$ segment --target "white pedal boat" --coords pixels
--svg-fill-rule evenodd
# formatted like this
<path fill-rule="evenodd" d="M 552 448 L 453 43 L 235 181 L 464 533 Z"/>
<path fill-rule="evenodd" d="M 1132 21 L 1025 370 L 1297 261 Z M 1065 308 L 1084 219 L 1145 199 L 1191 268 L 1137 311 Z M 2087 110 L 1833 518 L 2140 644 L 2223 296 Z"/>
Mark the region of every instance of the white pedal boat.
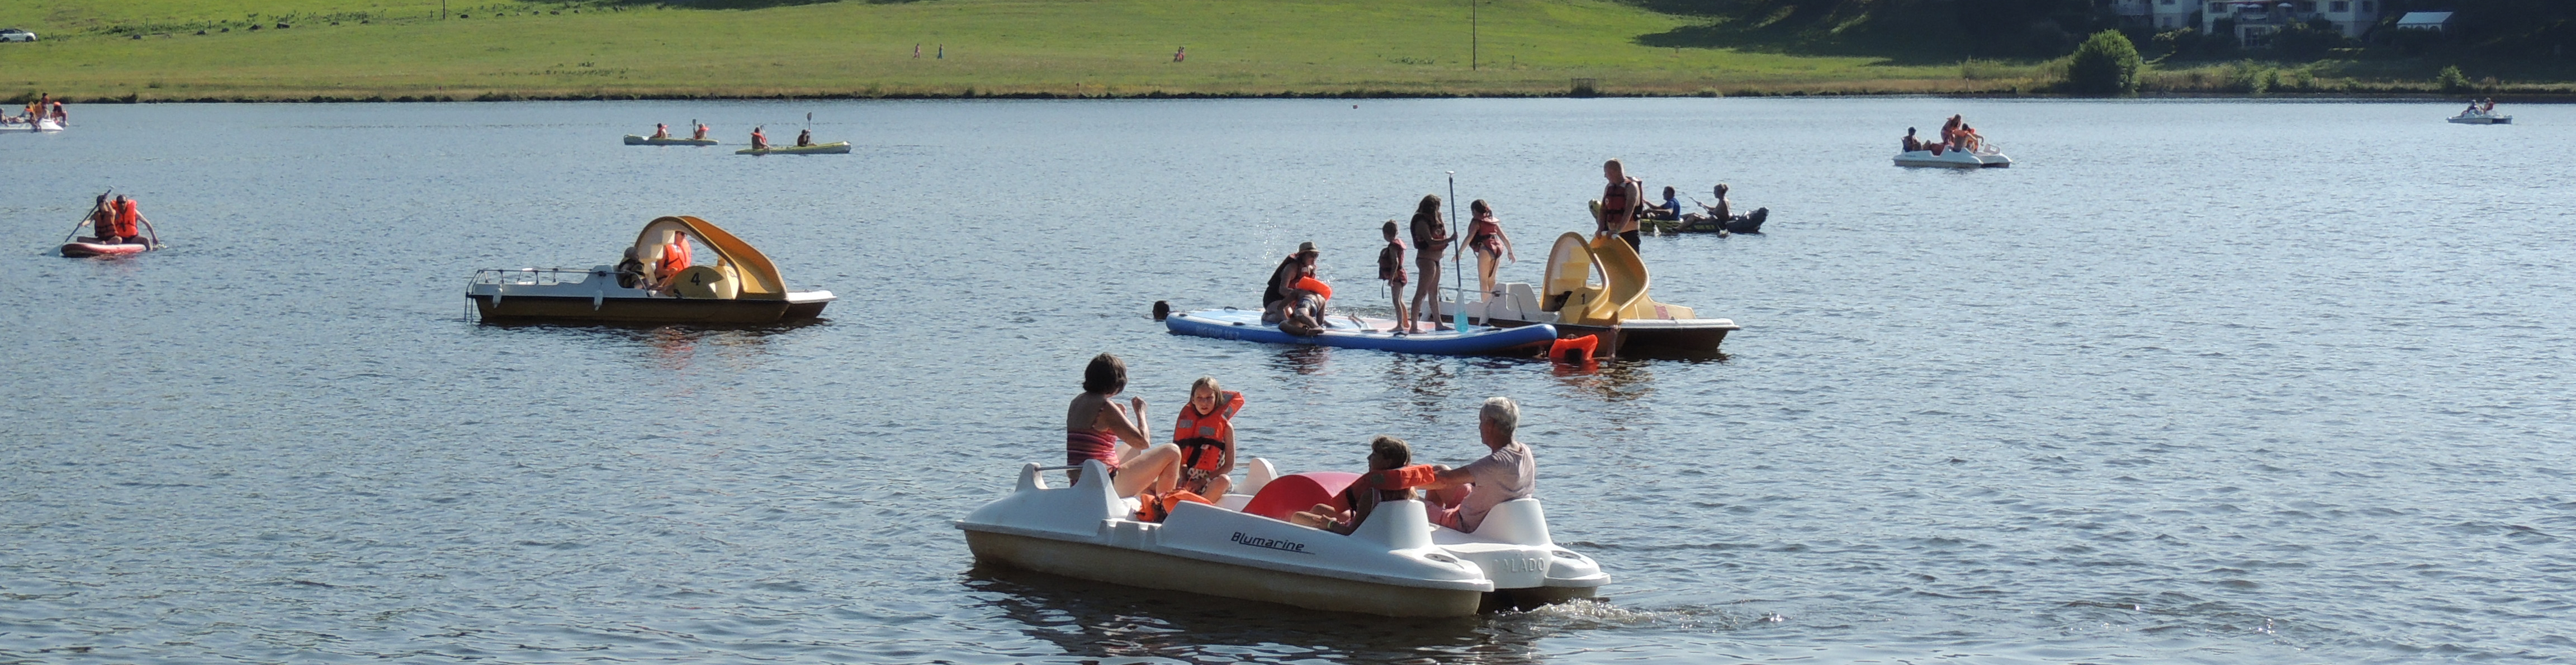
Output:
<path fill-rule="evenodd" d="M 1936 155 L 1928 149 L 1901 153 L 1892 158 L 1895 165 L 1905 167 L 1939 167 L 1969 169 L 1980 168 L 2002 168 L 2011 166 L 2012 160 L 1990 146 L 1980 151 L 1948 150 Z"/>
<path fill-rule="evenodd" d="M 1350 536 L 1300 526 L 1262 514 L 1311 506 L 1317 493 L 1334 494 L 1356 474 L 1324 472 L 1277 477 L 1267 460 L 1254 459 L 1242 488 L 1254 494 L 1228 494 L 1218 506 L 1182 502 L 1161 524 L 1133 520 L 1134 502 L 1116 497 L 1100 462 L 1085 461 L 1079 481 L 1066 488 L 1049 488 L 1040 473 L 1073 468 L 1025 464 L 1013 491 L 954 522 L 978 562 L 1108 583 L 1289 605 L 1309 609 L 1395 616 L 1466 616 L 1492 609 L 1590 597 L 1610 579 L 1593 560 L 1552 543 L 1538 500 L 1522 498 L 1497 505 L 1473 535 L 1430 525 L 1422 501 L 1382 502 Z"/>
<path fill-rule="evenodd" d="M 33 123 L 23 122 L 15 122 L 0 124 L 0 131 L 53 132 L 63 131 L 65 127 L 53 119 L 49 117 L 36 119 Z"/>
<path fill-rule="evenodd" d="M 2447 122 L 2461 124 L 2512 124 L 2512 115 L 2501 115 L 2483 112 L 2463 112 L 2462 114 L 2448 118 Z"/>
<path fill-rule="evenodd" d="M 649 291 L 643 283 L 623 284 L 615 265 L 600 265 L 586 270 L 557 268 L 479 269 L 469 279 L 466 295 L 486 322 L 553 321 L 584 321 L 637 323 L 766 324 L 814 319 L 836 298 L 830 291 L 790 291 L 769 257 L 728 232 L 697 216 L 663 216 L 647 223 L 633 245 L 637 259 L 647 267 L 660 258 L 663 245 L 683 236 L 711 250 L 712 264 L 694 265 L 673 275 L 674 286 L 666 292 Z"/>
<path fill-rule="evenodd" d="M 1605 236 L 1587 241 L 1584 234 L 1569 232 L 1557 238 L 1542 277 L 1543 294 L 1530 283 L 1497 282 L 1494 294 L 1476 294 L 1478 299 L 1460 305 L 1454 298 L 1439 298 L 1424 318 L 1446 320 L 1463 309 L 1471 323 L 1510 327 L 1543 324 L 1552 326 L 1559 337 L 1598 336 L 1601 356 L 1699 356 L 1716 353 L 1726 336 L 1742 327 L 1726 318 L 1699 318 L 1691 307 L 1655 301 L 1650 293 L 1651 278 L 1641 257 L 1623 241 Z"/>

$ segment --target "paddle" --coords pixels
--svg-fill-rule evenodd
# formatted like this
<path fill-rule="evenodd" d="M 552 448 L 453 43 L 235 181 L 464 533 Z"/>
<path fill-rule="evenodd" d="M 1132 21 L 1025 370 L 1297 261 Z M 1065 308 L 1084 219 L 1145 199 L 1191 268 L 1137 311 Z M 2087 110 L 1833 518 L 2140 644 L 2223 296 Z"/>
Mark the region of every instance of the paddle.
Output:
<path fill-rule="evenodd" d="M 93 208 L 83 214 L 80 220 L 65 238 L 62 243 L 67 244 L 77 237 L 78 230 L 89 225 L 94 214 L 99 210 L 99 206 L 94 204 Z M 113 193 L 112 187 L 107 193 L 104 193 L 100 196 L 106 196 Z"/>
<path fill-rule="evenodd" d="M 1467 332 L 1467 317 L 1465 313 L 1465 297 L 1463 289 L 1463 243 L 1458 243 L 1457 236 L 1460 229 L 1456 221 L 1457 200 L 1454 171 L 1448 171 L 1448 182 L 1450 197 L 1449 201 L 1450 233 L 1453 243 L 1457 243 L 1457 248 L 1453 250 L 1453 291 L 1457 300 L 1454 316 L 1454 326 L 1461 335 Z M 1437 305 L 1436 298 L 1433 305 Z"/>

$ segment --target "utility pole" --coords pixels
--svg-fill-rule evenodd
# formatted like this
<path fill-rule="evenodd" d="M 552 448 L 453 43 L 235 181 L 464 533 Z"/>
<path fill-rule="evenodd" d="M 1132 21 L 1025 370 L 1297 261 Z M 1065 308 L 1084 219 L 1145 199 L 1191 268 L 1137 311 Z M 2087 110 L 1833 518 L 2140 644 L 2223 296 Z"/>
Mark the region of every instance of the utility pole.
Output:
<path fill-rule="evenodd" d="M 1476 5 L 1478 0 L 1469 0 L 1471 11 L 1471 71 L 1478 69 L 1478 59 L 1479 47 L 1477 25 L 1477 16 Z"/>

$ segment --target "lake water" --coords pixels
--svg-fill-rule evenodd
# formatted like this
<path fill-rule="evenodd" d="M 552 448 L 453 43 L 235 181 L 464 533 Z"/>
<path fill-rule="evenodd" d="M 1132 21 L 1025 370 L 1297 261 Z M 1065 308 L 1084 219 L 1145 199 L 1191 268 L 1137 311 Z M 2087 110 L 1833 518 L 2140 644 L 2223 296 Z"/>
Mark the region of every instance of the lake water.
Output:
<path fill-rule="evenodd" d="M 0 135 L 9 303 L 0 331 L 0 662 L 1454 662 L 2311 663 L 2576 660 L 2576 270 L 2576 107 L 2522 106 L 2512 127 L 2448 125 L 2455 103 L 1605 99 L 1584 100 L 708 102 L 84 106 L 63 135 Z M 952 520 L 1009 488 L 1021 462 L 1058 460 L 1061 415 L 1087 357 L 1122 354 L 1160 430 L 1201 374 L 1247 394 L 1242 447 L 1292 470 L 1358 468 L 1370 434 L 1405 436 L 1427 462 L 1473 458 L 1475 405 L 1493 394 L 1521 399 L 1555 536 L 1614 573 L 1603 602 L 1445 622 L 1346 617 L 976 569 Z M 1378 226 L 1429 193 L 1491 200 L 1521 250 L 1506 279 L 1534 281 L 1552 235 L 1581 229 L 1605 157 L 1623 157 L 1651 186 L 1732 183 L 1737 205 L 1773 209 L 1765 236 L 1648 238 L 1655 297 L 1744 324 L 1720 359 L 1618 361 L 1586 373 L 1531 361 L 1262 346 L 1167 335 L 1146 308 L 1251 305 L 1275 257 L 1311 239 L 1350 311 L 1385 310 L 1370 290 Z M 763 247 L 794 286 L 840 293 L 822 323 L 772 329 L 497 327 L 470 322 L 461 289 L 474 268 L 608 264 L 647 219 L 698 214 Z M 170 249 L 122 261 L 50 255 L 90 197 L 111 186 L 139 197 Z M 737 144 L 755 122 L 787 140 L 810 110 L 817 139 L 854 141 L 850 156 L 748 158 L 720 149 L 627 147 L 616 137 L 700 118 Z M 1978 172 L 1897 169 L 1887 162 L 1906 125 L 1932 130 L 1955 111 L 2020 162 Z"/>

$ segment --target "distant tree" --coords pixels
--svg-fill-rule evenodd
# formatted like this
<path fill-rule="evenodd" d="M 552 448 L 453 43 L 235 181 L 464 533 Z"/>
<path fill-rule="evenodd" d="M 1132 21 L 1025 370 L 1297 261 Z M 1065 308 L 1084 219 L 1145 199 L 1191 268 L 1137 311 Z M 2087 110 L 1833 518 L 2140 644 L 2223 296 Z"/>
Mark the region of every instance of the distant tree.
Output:
<path fill-rule="evenodd" d="M 2350 42 L 2335 24 L 2321 16 L 2304 23 L 2294 23 L 2274 35 L 2272 43 L 2273 50 L 2282 58 L 2296 60 L 2313 60 L 2321 58 L 2333 49 L 2348 46 Z"/>
<path fill-rule="evenodd" d="M 2473 86 L 2456 65 L 2446 67 L 2439 71 L 2433 83 L 2445 93 L 2460 94 L 2472 91 Z"/>
<path fill-rule="evenodd" d="M 2143 63 L 2133 43 L 2117 30 L 2104 30 L 2093 35 L 2076 48 L 2068 62 L 2066 83 L 2069 90 L 2079 94 L 2102 96 L 2126 96 L 2135 94 L 2139 86 L 2138 73 Z"/>

